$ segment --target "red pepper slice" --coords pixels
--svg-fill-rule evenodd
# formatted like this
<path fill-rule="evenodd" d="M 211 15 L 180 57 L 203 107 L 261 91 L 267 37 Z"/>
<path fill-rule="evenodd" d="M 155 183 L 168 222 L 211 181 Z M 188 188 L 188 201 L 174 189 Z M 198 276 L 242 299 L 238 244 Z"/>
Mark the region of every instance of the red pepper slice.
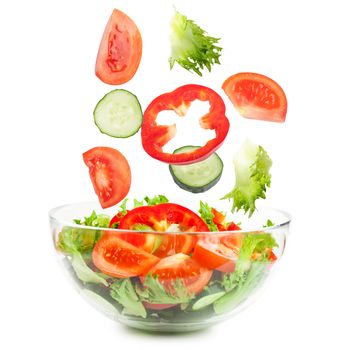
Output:
<path fill-rule="evenodd" d="M 150 233 L 141 235 L 141 234 L 128 233 L 123 238 L 137 247 L 141 247 L 159 257 L 164 257 L 178 253 L 191 254 L 197 238 L 184 232 L 206 232 L 210 230 L 202 219 L 196 214 L 190 210 L 180 205 L 170 203 L 158 204 L 160 205 L 138 207 L 128 212 L 121 220 L 119 225 L 119 229 L 133 229 L 138 224 L 146 225 L 158 232 L 157 234 Z M 152 236 L 156 240 L 157 237 L 162 240 L 156 250 L 152 246 L 148 248 L 144 241 L 151 241 Z M 169 230 L 183 231 L 183 234 L 159 234 L 160 232 Z M 172 230 L 171 225 L 176 225 Z"/>
<path fill-rule="evenodd" d="M 223 99 L 214 91 L 210 88 L 198 85 L 185 85 L 169 93 L 164 94 L 153 100 L 144 113 L 144 118 L 142 128 L 142 142 L 144 150 L 152 157 L 169 164 L 190 164 L 201 161 L 207 158 L 219 148 L 227 136 L 229 129 L 229 122 L 225 114 L 226 110 Z M 210 111 L 200 119 L 200 126 L 204 129 L 215 130 L 216 137 L 208 141 L 203 147 L 191 152 L 176 154 L 167 153 L 163 152 L 163 146 L 167 144 L 176 134 L 176 125 L 158 125 L 156 121 L 158 115 L 161 111 L 168 110 L 173 110 L 178 116 L 183 117 L 194 100 L 207 101 L 210 103 Z"/>

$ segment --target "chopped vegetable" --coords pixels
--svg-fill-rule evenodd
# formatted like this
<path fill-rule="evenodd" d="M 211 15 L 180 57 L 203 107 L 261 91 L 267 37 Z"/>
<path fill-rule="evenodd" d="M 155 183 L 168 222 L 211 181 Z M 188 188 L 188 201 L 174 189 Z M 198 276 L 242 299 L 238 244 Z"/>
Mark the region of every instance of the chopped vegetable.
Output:
<path fill-rule="evenodd" d="M 275 226 L 275 225 L 269 218 L 264 226 L 263 224 L 263 228 L 267 228 Z"/>
<path fill-rule="evenodd" d="M 169 59 L 171 70 L 176 62 L 188 71 L 194 72 L 201 76 L 203 68 L 207 68 L 210 73 L 213 64 L 220 64 L 219 59 L 221 55 L 222 48 L 217 45 L 220 39 L 209 36 L 206 32 L 193 21 L 189 19 L 184 15 L 176 11 L 171 23 L 171 56 Z"/>
<path fill-rule="evenodd" d="M 123 312 L 124 314 L 138 316 L 145 318 L 147 315 L 146 311 L 144 307 L 136 293 L 135 289 L 130 279 L 122 279 L 120 280 L 116 280 L 110 285 L 111 293 L 110 292 L 111 297 L 124 307 Z"/>
<path fill-rule="evenodd" d="M 254 144 L 247 140 L 234 158 L 234 162 L 236 182 L 233 190 L 221 199 L 229 199 L 233 201 L 232 212 L 243 209 L 246 214 L 248 211 L 251 217 L 256 208 L 255 203 L 258 198 L 266 198 L 266 190 L 271 184 L 271 178 L 270 169 L 272 165 L 272 161 L 263 147 Z"/>
<path fill-rule="evenodd" d="M 160 232 L 170 231 L 179 232 L 203 232 L 208 231 L 208 228 L 202 219 L 196 214 L 185 207 L 170 203 L 164 203 L 156 205 L 138 207 L 132 210 L 122 218 L 119 225 L 119 229 L 135 229 L 135 225 L 146 225 L 152 230 Z M 191 235 L 180 234 L 171 236 L 158 234 L 138 234 L 130 233 L 121 237 L 135 246 L 143 248 L 145 251 L 150 252 L 159 257 L 169 256 L 169 252 L 174 253 L 179 253 L 190 254 L 195 244 L 195 237 Z M 161 197 L 161 202 L 168 199 Z"/>
<path fill-rule="evenodd" d="M 127 90 L 120 89 L 116 89 L 105 95 L 97 104 L 94 111 L 94 120 L 96 125 L 102 133 L 115 138 L 125 138 L 130 137 L 137 133 L 141 126 L 143 118 L 143 113 L 137 97 Z"/>
<path fill-rule="evenodd" d="M 214 218 L 215 216 L 213 212 L 213 208 L 208 205 L 208 204 L 201 201 L 200 202 L 200 207 L 199 212 L 201 217 L 205 222 L 208 226 L 210 231 L 218 231 L 218 228 L 214 221 Z"/>
<path fill-rule="evenodd" d="M 151 198 L 150 199 L 147 195 L 144 199 L 148 206 L 158 205 L 159 204 L 168 203 L 169 201 L 167 197 L 163 195 L 157 195 Z"/>
<path fill-rule="evenodd" d="M 206 159 L 210 156 L 221 146 L 227 135 L 229 130 L 229 122 L 225 114 L 225 105 L 223 99 L 214 91 L 208 87 L 197 85 L 184 85 L 171 92 L 159 96 L 150 103 L 145 112 L 141 131 L 143 148 L 150 156 L 168 164 L 179 165 L 186 165 L 202 161 Z M 183 117 L 194 100 L 208 101 L 210 105 L 209 112 L 200 118 L 199 124 L 201 128 L 215 131 L 216 137 L 210 140 L 203 146 L 195 150 L 175 154 L 163 152 L 163 148 L 176 134 L 176 124 L 172 125 L 157 125 L 157 117 L 159 113 L 165 110 L 173 110 L 178 116 Z"/>
<path fill-rule="evenodd" d="M 95 191 L 99 199 L 102 208 L 108 208 L 118 203 L 126 197 L 130 189 L 131 183 L 131 170 L 128 162 L 122 153 L 115 149 L 107 147 L 96 147 L 84 153 L 83 158 L 85 163 L 88 167 L 91 180 Z"/>
<path fill-rule="evenodd" d="M 147 275 L 156 276 L 158 277 L 158 281 L 163 285 L 167 292 L 176 295 L 176 290 L 178 293 L 178 289 L 182 290 L 179 286 L 180 281 L 186 288 L 186 293 L 189 295 L 197 294 L 201 292 L 208 283 L 212 275 L 212 272 L 198 263 L 188 255 L 180 253 L 162 259 L 151 269 L 149 271 Z M 146 277 L 140 277 L 144 286 Z"/>
<path fill-rule="evenodd" d="M 148 274 L 143 281 L 143 288 L 137 289 L 137 293 L 143 301 L 147 302 L 151 304 L 177 304 L 190 302 L 194 296 L 192 293 L 189 293 L 186 287 L 181 279 L 176 279 L 171 283 L 171 287 L 170 291 L 166 289 L 162 283 L 159 280 L 158 275 L 154 276 Z"/>
<path fill-rule="evenodd" d="M 87 266 L 82 256 L 79 252 L 74 252 L 72 256 L 72 266 L 77 276 L 81 281 L 89 283 L 102 284 L 106 286 L 108 286 L 108 285 L 107 281 L 98 274 L 96 273 Z"/>
<path fill-rule="evenodd" d="M 228 78 L 224 83 L 222 87 L 225 92 L 235 107 L 243 117 L 247 118 L 281 123 L 285 122 L 287 111 L 287 101 L 286 96 L 282 88 L 273 80 L 261 74 L 246 72 L 248 73 L 238 73 Z"/>
<path fill-rule="evenodd" d="M 83 228 L 70 227 L 64 226 L 58 237 L 57 245 L 58 249 L 64 252 L 69 253 L 79 252 L 84 253 L 92 250 L 95 244 L 101 236 L 100 230 L 87 229 Z M 106 215 L 102 214 L 97 214 L 94 210 L 89 217 L 85 217 L 83 221 L 78 219 L 74 220 L 75 224 L 92 227 L 105 228 L 109 227 L 110 218 Z"/>
<path fill-rule="evenodd" d="M 108 84 L 115 85 L 124 84 L 133 78 L 139 66 L 142 55 L 142 38 L 138 28 L 131 18 L 121 11 L 115 9 L 112 14 L 107 24 L 99 48 L 96 63 L 96 74 L 99 79 Z"/>
<path fill-rule="evenodd" d="M 215 152 L 209 157 L 202 161 L 187 165 L 169 165 L 169 169 L 175 183 L 181 188 L 189 192 L 198 193 L 206 192 L 218 183 L 222 175 L 223 169 L 223 163 L 220 157 Z M 196 146 L 184 146 L 174 151 L 174 154 L 176 154 L 194 151 L 201 147 Z"/>
<path fill-rule="evenodd" d="M 141 249 L 136 247 L 122 239 L 118 238 L 114 233 L 108 232 L 96 243 L 92 253 L 92 259 L 95 266 L 101 271 L 110 276 L 121 278 L 131 277 L 140 275 L 150 270 L 160 259 L 153 255 Z"/>

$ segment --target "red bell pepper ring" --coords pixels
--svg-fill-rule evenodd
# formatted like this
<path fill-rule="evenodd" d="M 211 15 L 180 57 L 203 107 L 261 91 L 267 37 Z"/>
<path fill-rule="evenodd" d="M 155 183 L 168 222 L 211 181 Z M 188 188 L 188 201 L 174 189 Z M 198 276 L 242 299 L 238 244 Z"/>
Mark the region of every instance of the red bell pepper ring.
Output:
<path fill-rule="evenodd" d="M 178 164 L 182 165 L 195 163 L 203 160 L 207 158 L 217 150 L 221 146 L 227 135 L 229 130 L 229 122 L 225 114 L 226 110 L 223 99 L 214 91 L 210 88 L 198 85 L 185 85 L 177 89 L 172 92 L 161 95 L 152 101 L 145 112 L 142 127 L 142 142 L 144 150 L 152 157 L 169 164 Z M 156 121 L 158 115 L 161 111 L 168 110 L 173 110 L 178 116 L 183 117 L 194 100 L 207 101 L 210 103 L 210 111 L 200 119 L 200 126 L 204 129 L 215 130 L 216 137 L 210 140 L 202 147 L 194 151 L 190 152 L 175 154 L 167 153 L 163 152 L 163 146 L 167 144 L 176 134 L 176 125 L 158 125 Z"/>

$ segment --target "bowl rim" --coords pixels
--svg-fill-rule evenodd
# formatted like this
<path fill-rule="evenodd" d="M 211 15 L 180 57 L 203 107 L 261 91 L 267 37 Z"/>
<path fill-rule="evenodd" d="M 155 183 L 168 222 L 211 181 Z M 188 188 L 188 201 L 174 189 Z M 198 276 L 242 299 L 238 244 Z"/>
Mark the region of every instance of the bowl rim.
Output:
<path fill-rule="evenodd" d="M 68 207 L 75 206 L 95 204 L 96 202 L 87 201 L 83 202 L 78 202 L 61 205 L 49 210 L 48 214 L 50 222 L 54 222 L 68 227 L 81 229 L 92 230 L 98 230 L 106 232 L 116 233 L 120 233 L 147 234 L 163 234 L 178 235 L 182 234 L 189 235 L 208 234 L 221 235 L 225 236 L 226 235 L 254 233 L 263 233 L 267 231 L 276 230 L 290 224 L 292 220 L 292 216 L 287 212 L 283 210 L 270 207 L 263 207 L 258 210 L 259 211 L 269 210 L 274 211 L 284 216 L 286 219 L 279 223 L 272 226 L 266 227 L 255 227 L 252 229 L 243 230 L 223 231 L 206 231 L 194 232 L 172 231 L 140 231 L 124 229 L 110 228 L 106 228 L 82 225 L 77 224 L 69 221 L 60 219 L 55 216 L 57 212 Z"/>

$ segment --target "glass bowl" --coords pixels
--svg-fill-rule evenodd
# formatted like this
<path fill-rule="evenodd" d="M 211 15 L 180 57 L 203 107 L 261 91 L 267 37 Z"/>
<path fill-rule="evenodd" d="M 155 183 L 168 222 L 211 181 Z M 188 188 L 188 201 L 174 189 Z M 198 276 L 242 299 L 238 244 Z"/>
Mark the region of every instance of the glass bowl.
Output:
<path fill-rule="evenodd" d="M 157 332 L 186 332 L 205 328 L 231 317 L 247 306 L 257 295 L 261 288 L 275 269 L 283 254 L 290 223 L 290 215 L 282 211 L 274 209 L 260 209 L 250 218 L 240 214 L 232 215 L 233 222 L 242 224 L 242 230 L 218 232 L 179 232 L 178 226 L 168 224 L 166 231 L 137 231 L 85 226 L 77 223 L 73 220 L 91 216 L 92 211 L 112 217 L 119 211 L 117 207 L 104 210 L 95 203 L 79 203 L 59 207 L 50 211 L 50 225 L 55 248 L 62 267 L 82 296 L 92 305 L 111 319 L 135 328 Z M 226 203 L 218 202 L 211 205 L 219 210 Z M 199 207 L 191 205 L 190 209 L 196 212 Z"/>

